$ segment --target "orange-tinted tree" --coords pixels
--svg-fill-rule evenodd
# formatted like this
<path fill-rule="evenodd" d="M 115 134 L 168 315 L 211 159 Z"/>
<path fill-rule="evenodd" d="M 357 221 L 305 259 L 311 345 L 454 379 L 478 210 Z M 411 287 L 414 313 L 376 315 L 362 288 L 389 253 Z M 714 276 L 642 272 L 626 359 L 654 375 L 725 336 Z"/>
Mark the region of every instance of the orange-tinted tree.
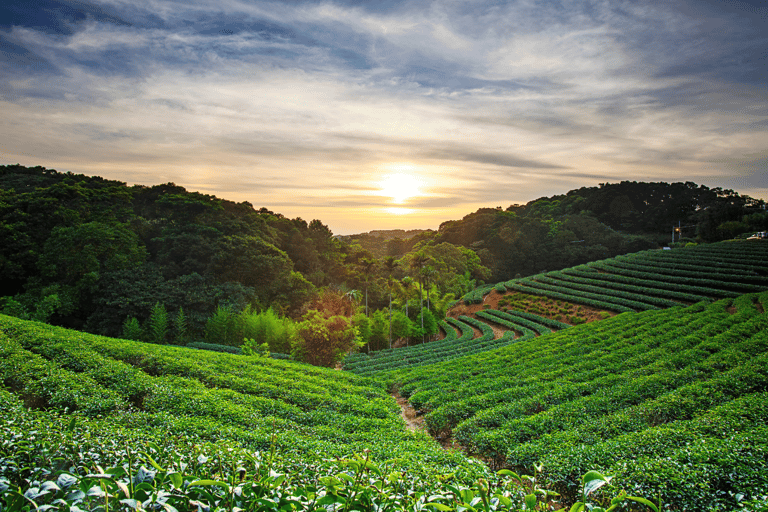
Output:
<path fill-rule="evenodd" d="M 310 306 L 310 310 L 304 315 L 303 320 L 298 326 L 299 340 L 298 346 L 294 347 L 294 357 L 314 365 L 331 367 L 346 353 L 360 346 L 358 332 L 352 322 L 352 318 L 357 309 L 355 303 L 343 294 L 337 291 L 327 289 L 322 291 Z"/>

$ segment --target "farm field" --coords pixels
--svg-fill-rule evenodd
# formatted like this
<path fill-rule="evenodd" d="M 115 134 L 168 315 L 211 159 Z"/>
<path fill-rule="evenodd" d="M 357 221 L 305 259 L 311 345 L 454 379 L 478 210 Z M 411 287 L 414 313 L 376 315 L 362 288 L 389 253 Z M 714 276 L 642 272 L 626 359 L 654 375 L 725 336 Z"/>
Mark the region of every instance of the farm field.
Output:
<path fill-rule="evenodd" d="M 44 505 L 93 509 L 105 505 L 100 484 L 154 483 L 155 487 L 113 493 L 116 498 L 143 501 L 158 499 L 179 509 L 194 509 L 193 502 L 202 500 L 212 505 L 226 497 L 225 485 L 205 483 L 196 491 L 180 492 L 184 481 L 222 482 L 233 489 L 246 472 L 249 479 L 263 479 L 260 496 L 241 497 L 244 503 L 276 499 L 275 510 L 285 506 L 278 498 L 284 491 L 298 509 L 333 504 L 337 486 L 342 497 L 349 482 L 317 479 L 347 472 L 358 454 L 379 467 L 396 494 L 437 491 L 435 475 L 453 475 L 459 481 L 471 483 L 490 474 L 481 464 L 455 452 L 444 451 L 425 433 L 406 430 L 398 407 L 381 383 L 349 374 L 286 361 L 209 352 L 100 337 L 0 315 L 0 401 L 4 413 L 0 449 L 0 490 L 9 511 Z M 136 502 L 122 503 L 115 498 L 114 508 L 133 509 Z M 56 500 L 68 497 L 66 506 Z"/>
<path fill-rule="evenodd" d="M 735 494 L 763 496 L 768 488 L 768 475 L 764 470 L 768 461 L 768 313 L 768 292 L 692 306 L 625 314 L 541 336 L 529 341 L 427 367 L 393 370 L 385 376 L 414 407 L 426 412 L 425 425 L 435 437 L 453 436 L 469 452 L 487 460 L 492 467 L 520 469 L 540 462 L 557 491 L 575 501 L 580 474 L 592 468 L 613 475 L 631 494 L 653 496 L 660 493 L 682 510 L 695 510 L 706 502 L 714 510 L 735 508 Z"/>
<path fill-rule="evenodd" d="M 647 251 L 598 261 L 559 271 L 509 281 L 503 284 L 509 290 L 563 300 L 616 312 L 641 311 L 665 308 L 719 298 L 734 297 L 744 293 L 757 292 L 768 289 L 768 241 L 749 241 L 712 244 L 669 251 Z M 477 292 L 464 301 L 478 301 Z"/>
<path fill-rule="evenodd" d="M 345 361 L 344 369 L 360 375 L 372 376 L 401 368 L 427 365 L 494 349 L 585 322 L 587 316 L 594 320 L 607 318 L 618 313 L 659 310 L 768 290 L 768 241 L 712 244 L 670 251 L 647 251 L 594 262 L 562 270 L 480 287 L 465 295 L 461 300 L 465 306 L 480 305 L 489 294 L 502 294 L 496 309 L 486 305 L 490 309 L 446 319 L 462 332 L 458 337 L 452 329 L 443 328 L 448 335 L 438 342 L 391 350 L 352 354 Z M 485 329 L 481 337 L 472 339 L 467 324 L 482 330 L 485 323 L 502 327 L 508 331 L 499 337 Z M 462 313 L 467 307 L 458 306 L 457 310 Z"/>
<path fill-rule="evenodd" d="M 542 510 L 563 508 L 585 501 L 608 508 L 613 497 L 646 497 L 655 503 L 627 500 L 617 510 L 652 510 L 661 502 L 666 510 L 767 510 L 768 490 L 768 243 L 715 244 L 672 251 L 649 251 L 479 288 L 464 298 L 462 308 L 493 293 L 506 292 L 498 306 L 442 320 L 443 340 L 390 350 L 348 356 L 341 371 L 255 356 L 243 356 L 107 338 L 0 315 L 0 407 L 4 411 L 0 455 L 0 510 L 318 510 Z M 423 418 L 424 431 L 407 430 L 391 391 L 404 396 Z M 435 439 L 462 447 L 445 451 Z M 506 329 L 501 336 L 490 325 Z"/>

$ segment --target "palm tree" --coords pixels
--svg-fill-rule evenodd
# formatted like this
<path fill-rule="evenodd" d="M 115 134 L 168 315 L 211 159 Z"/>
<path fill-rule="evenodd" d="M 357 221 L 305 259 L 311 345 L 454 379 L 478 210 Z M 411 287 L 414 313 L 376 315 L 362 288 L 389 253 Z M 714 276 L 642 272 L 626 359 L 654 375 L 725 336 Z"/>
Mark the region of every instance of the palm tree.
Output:
<path fill-rule="evenodd" d="M 367 317 L 368 315 L 368 285 L 371 275 L 377 264 L 377 263 L 374 259 L 364 258 L 358 262 L 358 266 L 362 272 L 364 276 L 365 286 L 365 311 Z"/>
<path fill-rule="evenodd" d="M 424 325 L 423 318 L 423 281 L 421 271 L 430 259 L 429 257 L 422 252 L 416 252 L 411 259 L 411 268 L 417 270 L 417 274 L 419 281 L 420 300 L 421 316 L 421 323 L 422 335 L 423 333 Z M 424 344 L 425 339 L 423 334 L 422 341 Z"/>
<path fill-rule="evenodd" d="M 409 301 L 409 295 L 410 289 L 413 284 L 413 279 L 407 275 L 400 283 L 402 292 L 405 299 L 405 308 L 406 308 L 405 312 L 407 317 L 409 317 L 408 311 Z"/>
<path fill-rule="evenodd" d="M 399 265 L 395 258 L 389 255 L 384 261 L 383 265 L 388 275 L 387 281 L 389 296 L 389 348 L 392 349 L 392 274 L 397 266 Z"/>
<path fill-rule="evenodd" d="M 427 265 L 422 269 L 420 273 L 424 281 L 427 294 L 427 310 L 431 312 L 431 306 L 430 293 L 432 284 L 431 281 L 433 277 L 437 272 L 431 265 Z"/>
<path fill-rule="evenodd" d="M 344 298 L 348 300 L 353 303 L 354 303 L 360 300 L 360 291 L 355 289 L 351 289 L 343 293 Z"/>
<path fill-rule="evenodd" d="M 425 286 L 427 291 L 427 309 L 430 310 L 431 308 L 430 302 L 430 298 L 431 278 L 438 272 L 431 266 L 426 266 L 421 270 L 421 274 L 423 277 L 425 282 Z"/>

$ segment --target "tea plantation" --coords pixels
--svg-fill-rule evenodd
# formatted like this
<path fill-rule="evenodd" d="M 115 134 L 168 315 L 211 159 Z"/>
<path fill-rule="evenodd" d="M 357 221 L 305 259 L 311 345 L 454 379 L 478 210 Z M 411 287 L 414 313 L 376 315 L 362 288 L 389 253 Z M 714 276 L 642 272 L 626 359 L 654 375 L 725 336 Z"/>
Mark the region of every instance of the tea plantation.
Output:
<path fill-rule="evenodd" d="M 427 411 L 425 422 L 433 436 L 452 436 L 469 451 L 487 460 L 494 467 L 522 468 L 541 463 L 552 486 L 570 502 L 576 499 L 580 475 L 593 468 L 610 475 L 632 494 L 651 497 L 660 494 L 678 510 L 726 510 L 735 508 L 741 496 L 762 499 L 768 490 L 768 340 L 768 293 L 694 305 L 636 314 L 631 313 L 549 334 L 496 350 L 427 367 L 394 370 L 386 376 L 415 407 Z"/>
<path fill-rule="evenodd" d="M 641 253 L 484 287 L 464 299 L 472 304 L 491 291 L 519 291 L 621 314 L 577 326 L 525 311 L 489 309 L 440 323 L 446 339 L 412 347 L 348 356 L 343 372 L 298 363 L 106 338 L 0 315 L 0 511 L 219 510 L 553 510 L 768 510 L 768 244 L 725 244 Z M 395 389 L 423 414 L 426 432 L 407 430 L 391 394 Z M 458 442 L 465 452 L 443 449 L 433 438 Z M 504 335 L 495 334 L 490 324 L 507 329 Z"/>

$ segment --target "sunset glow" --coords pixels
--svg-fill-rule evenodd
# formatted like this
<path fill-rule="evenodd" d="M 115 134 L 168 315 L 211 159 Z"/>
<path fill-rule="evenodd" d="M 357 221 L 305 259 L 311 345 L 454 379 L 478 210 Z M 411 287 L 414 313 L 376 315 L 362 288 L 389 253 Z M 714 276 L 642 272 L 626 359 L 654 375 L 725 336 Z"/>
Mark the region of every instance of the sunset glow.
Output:
<path fill-rule="evenodd" d="M 409 199 L 420 195 L 420 182 L 417 178 L 410 174 L 400 173 L 386 175 L 379 184 L 381 188 L 381 195 L 387 197 L 391 198 L 394 203 L 399 205 L 404 203 Z"/>
<path fill-rule="evenodd" d="M 0 163 L 38 166 L 146 185 L 174 182 L 191 190 L 267 208 L 290 217 L 319 218 L 340 234 L 399 226 L 429 229 L 483 207 L 509 206 L 583 187 L 622 181 L 690 181 L 768 199 L 768 95 L 764 50 L 768 45 L 768 9 L 758 2 L 661 2 L 552 3 L 478 0 L 469 9 L 460 2 L 375 2 L 327 1 L 145 2 L 50 0 L 9 0 L 0 11 L 0 93 Z"/>

